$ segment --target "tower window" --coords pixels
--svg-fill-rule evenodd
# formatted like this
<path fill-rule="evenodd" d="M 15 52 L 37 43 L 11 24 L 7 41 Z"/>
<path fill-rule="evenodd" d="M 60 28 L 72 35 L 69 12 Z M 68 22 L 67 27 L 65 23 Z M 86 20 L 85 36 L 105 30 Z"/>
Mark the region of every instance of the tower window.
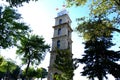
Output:
<path fill-rule="evenodd" d="M 68 42 L 68 49 L 70 49 L 70 42 Z"/>
<path fill-rule="evenodd" d="M 62 22 L 62 19 L 59 19 L 59 24 L 63 23 Z"/>
<path fill-rule="evenodd" d="M 61 33 L 61 28 L 59 28 L 58 31 L 58 35 L 62 34 Z"/>
<path fill-rule="evenodd" d="M 70 31 L 68 29 L 68 37 L 70 37 Z"/>
<path fill-rule="evenodd" d="M 57 43 L 57 48 L 60 48 L 60 40 L 58 40 Z"/>

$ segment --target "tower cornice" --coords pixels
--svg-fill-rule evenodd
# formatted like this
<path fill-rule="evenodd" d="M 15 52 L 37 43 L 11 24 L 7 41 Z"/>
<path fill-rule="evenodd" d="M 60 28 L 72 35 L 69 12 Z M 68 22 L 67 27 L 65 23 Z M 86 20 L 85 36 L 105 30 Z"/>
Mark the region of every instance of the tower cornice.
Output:
<path fill-rule="evenodd" d="M 63 23 L 58 25 L 53 26 L 53 28 L 59 27 L 63 27 L 63 25 L 67 25 L 71 32 L 73 32 L 73 31 L 71 27 L 68 22 Z"/>
<path fill-rule="evenodd" d="M 63 37 L 67 37 L 70 41 L 72 43 L 74 42 L 70 39 L 72 38 L 70 38 L 66 35 L 61 35 L 59 36 L 54 37 L 51 39 L 57 39 Z"/>

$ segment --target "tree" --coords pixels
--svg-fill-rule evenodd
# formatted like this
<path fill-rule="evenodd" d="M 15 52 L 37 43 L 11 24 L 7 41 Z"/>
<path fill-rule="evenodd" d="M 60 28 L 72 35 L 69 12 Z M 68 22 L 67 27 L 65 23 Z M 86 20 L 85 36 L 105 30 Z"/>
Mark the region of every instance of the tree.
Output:
<path fill-rule="evenodd" d="M 29 80 L 31 80 L 33 78 L 35 78 L 37 74 L 35 69 L 33 68 L 35 67 L 30 67 L 29 66 L 28 71 L 26 76 L 26 70 L 24 68 L 23 72 L 23 75 L 28 77 L 26 78 Z"/>
<path fill-rule="evenodd" d="M 18 41 L 27 34 L 28 34 L 29 30 L 30 31 L 29 27 L 25 25 L 26 24 L 18 21 L 21 19 L 21 15 L 20 14 L 16 12 L 17 11 L 13 9 L 10 7 L 5 7 L 7 6 L 3 7 L 5 8 L 1 7 L 2 8 L 0 12 L 1 13 L 0 16 L 0 48 L 4 48 L 3 49 L 10 47 L 14 45 L 16 45 L 17 41 Z"/>
<path fill-rule="evenodd" d="M 70 51 L 68 50 L 56 50 L 57 56 L 56 54 L 55 65 L 54 63 L 55 68 L 59 70 L 61 73 L 62 74 L 55 74 L 54 76 L 56 80 L 72 80 L 73 78 L 74 73 L 73 72 L 75 68 L 75 65 L 73 63 L 72 55 Z"/>
<path fill-rule="evenodd" d="M 0 71 L 5 72 L 12 72 L 16 67 L 15 63 L 13 62 L 15 61 L 10 60 L 12 59 L 6 60 L 4 59 L 1 65 L 0 66 Z"/>
<path fill-rule="evenodd" d="M 31 1 L 39 1 L 37 0 L 4 0 L 10 4 L 10 6 L 22 6 L 22 3 L 27 2 L 25 3 L 29 3 Z"/>
<path fill-rule="evenodd" d="M 119 31 L 120 34 L 120 29 L 118 28 L 120 25 L 120 14 L 119 16 L 120 10 L 120 1 L 118 0 L 92 0 L 92 2 L 89 2 L 89 0 L 67 0 L 68 7 L 69 6 L 75 5 L 78 6 L 83 6 L 87 4 L 88 4 L 88 6 L 90 10 L 90 17 L 95 16 L 102 16 L 107 17 L 110 21 L 111 19 L 111 22 L 115 25 L 113 29 L 112 27 L 112 30 Z"/>
<path fill-rule="evenodd" d="M 2 63 L 4 58 L 0 55 L 0 66 L 1 64 Z"/>
<path fill-rule="evenodd" d="M 40 60 L 43 60 L 46 52 L 49 48 L 49 45 L 45 44 L 45 42 L 43 38 L 37 35 L 27 35 L 29 36 L 25 37 L 21 40 L 21 44 L 16 47 L 18 47 L 17 54 L 20 55 L 23 62 L 23 64 L 27 64 L 26 71 L 26 76 L 30 65 L 40 65 L 38 64 L 42 61 Z"/>
<path fill-rule="evenodd" d="M 120 7 L 120 1 L 118 0 L 92 0 L 90 3 L 89 0 L 67 0 L 67 5 L 70 6 L 74 5 L 79 6 L 83 6 L 87 4 L 88 4 L 91 14 L 98 15 L 106 14 L 119 13 Z"/>
<path fill-rule="evenodd" d="M 12 76 L 12 74 L 14 70 L 17 66 L 18 65 L 15 65 L 14 61 L 10 60 L 12 59 L 5 60 L 3 57 L 3 60 L 0 66 L 0 71 L 2 74 L 0 77 L 1 78 L 6 77 L 7 78 L 11 78 Z"/>
<path fill-rule="evenodd" d="M 41 79 L 42 80 L 42 78 L 44 78 L 46 78 L 48 73 L 46 69 L 44 68 L 37 68 L 36 73 L 37 73 L 36 77 L 39 78 L 41 78 Z"/>
<path fill-rule="evenodd" d="M 84 22 L 79 22 L 79 24 L 77 28 L 78 32 L 83 33 L 83 37 L 85 37 L 89 38 L 91 34 L 92 33 L 96 33 L 100 35 L 102 35 L 100 34 L 105 32 L 100 32 L 103 30 L 104 31 L 107 33 L 109 33 L 111 31 L 116 31 L 120 33 L 120 28 L 119 30 L 120 24 L 120 14 L 119 16 L 120 10 L 120 1 L 118 0 L 92 0 L 92 2 L 89 2 L 89 0 L 67 0 L 67 5 L 70 6 L 75 5 L 77 6 L 81 6 L 88 5 L 88 6 L 90 10 L 90 14 L 89 19 L 86 19 L 86 17 L 80 18 L 77 20 L 81 20 Z M 107 30 L 109 32 L 106 32 Z M 93 28 L 94 26 L 94 30 Z M 100 30 L 101 28 L 102 30 Z"/>
<path fill-rule="evenodd" d="M 82 59 L 80 59 L 81 64 L 82 63 L 85 63 L 86 65 L 83 69 L 85 70 L 81 73 L 85 76 L 89 76 L 87 77 L 94 79 L 94 77 L 98 77 L 99 80 L 101 80 L 106 76 L 107 72 L 115 77 L 119 77 L 118 70 L 119 72 L 120 66 L 120 65 L 115 62 L 118 61 L 119 61 L 119 52 L 111 51 L 107 49 L 107 45 L 110 47 L 114 45 L 109 45 L 110 44 L 108 40 L 108 42 L 106 42 L 106 38 L 110 37 L 111 33 L 114 31 L 116 31 L 120 33 L 120 28 L 119 30 L 120 24 L 120 0 L 92 0 L 91 2 L 88 0 L 67 0 L 68 4 L 68 6 L 74 5 L 79 6 L 89 5 L 90 13 L 89 19 L 85 18 L 87 17 L 79 18 L 78 21 L 82 20 L 84 22 L 79 22 L 78 27 L 76 28 L 79 33 L 86 39 L 85 46 L 88 46 L 84 48 L 86 49 L 85 54 Z M 104 50 L 103 48 L 105 47 L 106 47 Z M 106 63 L 107 65 L 107 66 L 105 65 Z M 103 47 L 102 49 L 101 46 Z M 100 48 L 101 50 L 98 49 Z M 116 70 L 116 75 L 115 73 Z M 95 59 L 97 60 L 94 60 Z"/>
<path fill-rule="evenodd" d="M 16 65 L 16 67 L 11 74 L 12 74 L 12 77 L 16 80 L 21 77 L 22 73 L 21 75 L 21 70 L 19 66 Z"/>
<path fill-rule="evenodd" d="M 4 77 L 5 74 L 6 73 L 0 70 L 0 79 Z M 4 59 L 0 54 L 0 66 L 1 66 L 4 60 Z"/>
<path fill-rule="evenodd" d="M 88 76 L 88 78 L 94 80 L 95 76 L 96 77 L 100 80 L 103 80 L 104 76 L 106 78 L 108 77 L 105 75 L 109 74 L 112 74 L 115 78 L 119 78 L 120 77 L 119 73 L 120 67 L 120 65 L 115 62 L 120 60 L 120 57 L 119 52 L 116 52 L 112 50 L 107 50 L 114 44 L 112 44 L 110 40 L 112 40 L 108 37 L 109 38 L 102 37 L 100 38 L 96 38 L 95 40 L 91 40 L 87 41 L 83 44 L 85 44 L 85 53 L 82 58 L 78 60 L 81 63 L 86 65 L 83 68 L 83 70 L 85 71 L 81 72 L 83 76 Z"/>
<path fill-rule="evenodd" d="M 84 39 L 86 40 L 85 45 L 86 46 L 85 49 L 86 49 L 84 57 L 81 60 L 80 58 L 80 63 L 83 63 L 87 65 L 83 68 L 85 70 L 82 73 L 83 76 L 89 76 L 87 77 L 94 80 L 95 76 L 96 77 L 100 80 L 103 80 L 103 76 L 104 77 L 108 78 L 106 76 L 108 73 L 113 75 L 115 78 L 119 78 L 120 76 L 120 75 L 116 74 L 113 72 L 116 71 L 117 74 L 119 70 L 120 69 L 120 65 L 116 63 L 115 62 L 115 61 L 119 61 L 119 56 L 118 52 L 112 51 L 113 50 L 109 51 L 108 48 L 112 47 L 110 46 L 115 46 L 110 42 L 111 40 L 110 41 L 111 37 L 112 39 L 111 34 L 114 30 L 119 32 L 119 31 L 115 29 L 114 25 L 110 20 L 106 18 L 101 16 L 97 17 L 96 16 L 88 20 L 84 20 L 84 18 L 78 19 L 79 20 L 83 20 L 83 22 L 79 24 L 80 25 L 76 28 L 79 33 L 83 35 Z M 114 66 L 115 64 L 116 66 L 116 67 Z M 110 40 L 109 38 L 110 36 Z"/>
<path fill-rule="evenodd" d="M 98 37 L 102 37 L 104 34 L 104 37 L 109 37 L 113 31 L 110 29 L 114 29 L 114 26 L 109 19 L 104 18 L 103 16 L 98 16 L 100 17 L 94 16 L 96 17 L 90 18 L 92 19 L 80 18 L 76 20 L 80 21 L 80 23 L 76 28 L 77 31 L 81 34 L 82 34 L 83 38 L 86 40 L 94 39 Z"/>
<path fill-rule="evenodd" d="M 6 72 L 1 72 L 0 70 L 0 80 L 4 77 L 5 73 Z"/>
<path fill-rule="evenodd" d="M 42 80 L 42 78 L 45 78 L 47 77 L 47 73 L 48 73 L 46 69 L 44 68 L 39 68 L 35 69 L 34 67 L 29 67 L 27 77 L 28 79 L 37 78 L 41 78 L 41 79 Z M 22 75 L 23 74 L 24 77 L 25 75 L 25 70 L 24 68 Z"/>

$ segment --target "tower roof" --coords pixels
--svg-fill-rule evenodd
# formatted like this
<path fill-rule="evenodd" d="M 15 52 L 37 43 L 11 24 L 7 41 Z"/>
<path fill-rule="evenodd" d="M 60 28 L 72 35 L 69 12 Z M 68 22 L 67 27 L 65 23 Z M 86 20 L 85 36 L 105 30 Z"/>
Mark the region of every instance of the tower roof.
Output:
<path fill-rule="evenodd" d="M 62 10 L 57 13 L 57 17 L 54 18 L 56 18 L 64 16 L 67 16 L 69 19 L 71 24 L 71 22 L 72 22 L 70 18 L 67 10 L 65 9 Z"/>
<path fill-rule="evenodd" d="M 58 27 L 64 25 L 69 25 L 67 27 L 72 31 L 73 31 L 69 24 L 68 23 L 65 23 L 61 24 L 53 26 L 53 28 Z"/>
<path fill-rule="evenodd" d="M 61 11 L 57 13 L 57 17 L 61 16 L 65 14 L 68 14 L 68 11 L 65 9 L 61 10 Z"/>

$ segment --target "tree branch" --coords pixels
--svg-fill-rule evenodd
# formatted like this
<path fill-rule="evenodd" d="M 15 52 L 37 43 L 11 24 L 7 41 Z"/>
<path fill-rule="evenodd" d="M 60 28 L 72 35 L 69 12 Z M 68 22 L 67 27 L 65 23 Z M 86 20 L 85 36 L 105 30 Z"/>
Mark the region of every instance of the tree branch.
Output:
<path fill-rule="evenodd" d="M 114 28 L 107 28 L 107 29 L 118 32 L 119 33 L 120 33 L 120 29 Z"/>
<path fill-rule="evenodd" d="M 119 7 L 120 5 L 120 0 L 116 1 L 118 0 L 115 0 L 115 2 Z"/>

